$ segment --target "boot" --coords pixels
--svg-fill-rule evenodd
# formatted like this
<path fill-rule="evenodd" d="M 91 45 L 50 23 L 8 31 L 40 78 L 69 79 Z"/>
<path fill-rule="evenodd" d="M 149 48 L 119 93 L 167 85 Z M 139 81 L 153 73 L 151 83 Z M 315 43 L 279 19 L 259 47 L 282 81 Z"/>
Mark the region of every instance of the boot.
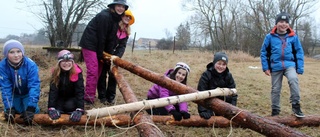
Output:
<path fill-rule="evenodd" d="M 279 115 L 280 111 L 279 109 L 272 109 L 272 113 L 271 116 L 274 116 Z"/>
<path fill-rule="evenodd" d="M 292 110 L 295 116 L 299 118 L 305 117 L 305 116 L 301 110 L 300 108 L 300 104 L 298 103 L 294 104 L 292 104 Z"/>

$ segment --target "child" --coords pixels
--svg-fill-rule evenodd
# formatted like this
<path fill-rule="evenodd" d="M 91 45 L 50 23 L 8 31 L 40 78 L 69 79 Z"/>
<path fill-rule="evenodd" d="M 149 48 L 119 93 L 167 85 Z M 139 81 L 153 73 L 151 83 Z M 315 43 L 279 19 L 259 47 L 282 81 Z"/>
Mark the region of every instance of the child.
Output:
<path fill-rule="evenodd" d="M 98 81 L 98 99 L 99 97 L 101 103 L 105 104 L 113 105 L 115 101 L 116 91 L 116 84 L 117 84 L 113 74 L 110 71 L 110 63 L 105 63 L 104 62 L 102 71 Z M 111 54 L 115 55 L 121 58 L 124 54 L 128 38 L 131 33 L 131 27 L 130 27 L 134 22 L 135 20 L 133 15 L 131 11 L 130 10 L 126 10 L 124 16 L 122 16 L 122 20 L 119 23 L 119 28 L 117 32 L 117 40 L 110 42 L 114 45 L 113 46 L 109 46 L 114 48 L 113 52 Z M 108 74 L 108 86 L 107 88 L 106 82 L 107 72 Z M 106 52 L 108 52 L 107 49 Z"/>
<path fill-rule="evenodd" d="M 2 96 L 2 100 L 4 105 L 5 119 L 8 121 L 13 122 L 14 118 L 15 118 L 15 114 L 20 114 L 24 121 L 27 125 L 31 125 L 35 113 L 39 113 L 38 103 L 40 95 L 40 81 L 38 73 L 38 68 L 36 63 L 29 58 L 25 56 L 25 51 L 23 45 L 19 41 L 15 40 L 10 40 L 4 43 L 3 49 L 4 59 L 0 63 L 0 84 Z"/>
<path fill-rule="evenodd" d="M 271 104 L 272 111 L 271 116 L 279 115 L 280 111 L 280 96 L 282 84 L 283 76 L 287 78 L 290 89 L 290 101 L 292 105 L 292 110 L 296 117 L 304 117 L 304 115 L 300 108 L 300 92 L 298 78 L 297 74 L 303 74 L 304 70 L 304 52 L 298 37 L 293 30 L 289 27 L 289 19 L 290 17 L 288 13 L 283 12 L 278 14 L 276 18 L 276 24 L 269 34 L 267 34 L 262 45 L 260 57 L 263 71 L 267 76 L 271 76 L 271 82 L 272 86 L 271 93 L 271 98 L 272 106 Z"/>
<path fill-rule="evenodd" d="M 80 41 L 79 46 L 82 47 L 82 53 L 84 61 L 86 64 L 87 69 L 85 93 L 85 100 L 86 104 L 94 104 L 97 86 L 99 77 L 101 73 L 104 61 L 103 60 L 103 50 L 110 54 L 113 53 L 114 48 L 112 43 L 116 41 L 116 35 L 118 28 L 118 24 L 121 18 L 124 13 L 128 8 L 126 0 L 114 0 L 113 3 L 108 4 L 108 8 L 103 10 L 94 17 L 88 24 L 84 31 Z"/>
<path fill-rule="evenodd" d="M 227 66 L 228 62 L 228 58 L 226 54 L 223 52 L 216 52 L 214 56 L 213 62 L 211 62 L 206 66 L 207 70 L 203 73 L 202 74 L 197 87 L 198 91 L 213 90 L 211 89 L 222 88 L 233 88 L 237 87 L 232 76 Z M 205 119 L 210 119 L 212 115 L 216 115 L 213 111 L 205 108 L 199 105 L 198 106 L 198 112 L 200 116 L 201 117 Z M 227 102 L 235 106 L 236 106 L 237 102 L 237 95 L 232 95 L 234 96 L 220 96 L 216 97 Z"/>
<path fill-rule="evenodd" d="M 50 88 L 48 102 L 48 113 L 51 119 L 55 120 L 60 118 L 60 113 L 70 114 L 70 120 L 74 122 L 80 122 L 81 117 L 84 113 L 84 82 L 81 68 L 74 62 L 74 56 L 69 50 L 63 50 L 58 53 L 58 62 L 54 68 L 53 67 L 53 71 L 52 78 L 50 84 Z"/>
<path fill-rule="evenodd" d="M 169 113 L 173 115 L 176 121 L 180 121 L 182 117 L 185 119 L 189 119 L 190 118 L 190 114 L 188 112 L 188 106 L 187 102 L 181 102 L 181 103 L 174 105 L 168 105 L 164 107 L 152 109 L 152 114 L 157 115 L 168 115 Z M 175 67 L 174 69 L 170 69 L 164 74 L 167 76 L 171 79 L 175 80 L 180 83 L 185 84 L 187 83 L 187 78 L 190 72 L 190 67 L 186 64 L 182 62 L 178 62 Z M 148 99 L 154 99 L 167 97 L 177 95 L 173 92 L 167 89 L 156 84 L 155 84 L 149 89 L 148 94 Z M 151 110 L 147 110 L 148 113 L 151 114 Z"/>

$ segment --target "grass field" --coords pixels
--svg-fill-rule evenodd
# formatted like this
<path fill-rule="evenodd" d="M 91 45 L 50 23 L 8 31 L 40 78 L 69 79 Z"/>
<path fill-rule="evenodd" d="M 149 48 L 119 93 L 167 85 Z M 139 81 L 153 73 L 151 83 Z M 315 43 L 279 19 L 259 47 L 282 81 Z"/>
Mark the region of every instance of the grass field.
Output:
<path fill-rule="evenodd" d="M 238 100 L 238 107 L 263 117 L 271 115 L 270 100 L 270 78 L 262 72 L 259 58 L 255 58 L 242 52 L 226 52 L 229 56 L 229 62 L 228 66 L 235 80 L 239 97 Z M 175 51 L 175 54 L 170 51 L 151 51 L 143 50 L 131 52 L 131 49 L 127 49 L 126 53 L 124 54 L 123 59 L 155 72 L 162 74 L 169 68 L 172 68 L 178 61 L 186 62 L 191 68 L 191 72 L 188 78 L 188 85 L 196 89 L 198 81 L 207 64 L 212 61 L 213 55 L 211 52 L 188 51 Z M 99 136 L 125 136 L 132 137 L 139 136 L 136 128 L 130 128 L 127 130 L 114 127 L 72 126 L 49 126 L 37 125 L 31 127 L 17 124 L 9 125 L 5 122 L 0 122 L 0 136 L 22 136 L 27 137 L 32 136 L 36 137 L 49 136 L 53 137 L 58 136 L 68 137 L 79 136 L 88 136 L 92 137 Z M 319 60 L 315 60 L 310 58 L 305 58 L 305 74 L 299 75 L 299 79 L 301 91 L 301 99 L 302 111 L 307 115 L 317 115 L 320 111 L 320 96 L 319 87 L 320 81 Z M 209 137 L 216 136 L 221 137 L 228 136 L 231 132 L 231 136 L 238 137 L 255 137 L 263 135 L 249 129 L 237 128 L 221 128 L 199 127 L 192 127 L 172 126 L 160 124 L 156 124 L 166 137 Z M 26 51 L 27 55 L 34 60 L 39 65 L 41 82 L 41 98 L 39 104 L 41 109 L 41 113 L 45 113 L 47 109 L 47 102 L 49 86 L 50 73 L 50 69 L 56 62 L 56 59 L 47 57 L 45 52 L 40 48 L 35 48 L 29 47 Z M 118 69 L 122 73 L 139 100 L 145 99 L 148 89 L 154 84 L 146 80 L 123 69 Z M 284 79 L 281 97 L 281 111 L 280 116 L 284 116 L 291 115 L 291 105 L 289 101 L 289 89 L 286 79 Z M 294 129 L 308 135 L 316 137 L 320 137 L 320 127 L 301 127 Z M 191 114 L 198 115 L 196 104 L 189 102 L 189 110 Z M 124 102 L 121 93 L 117 90 L 116 104 L 123 104 Z M 94 107 L 103 107 L 97 98 Z M 86 71 L 85 64 L 80 62 L 80 66 L 83 68 L 85 77 Z M 0 104 L 1 112 L 4 105 Z M 93 108 L 86 105 L 87 109 Z"/>

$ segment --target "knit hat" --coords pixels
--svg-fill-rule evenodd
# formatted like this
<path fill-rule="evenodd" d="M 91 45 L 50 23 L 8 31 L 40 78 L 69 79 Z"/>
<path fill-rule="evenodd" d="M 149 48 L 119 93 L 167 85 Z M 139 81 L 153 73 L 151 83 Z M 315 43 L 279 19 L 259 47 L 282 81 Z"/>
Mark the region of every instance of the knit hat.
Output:
<path fill-rule="evenodd" d="M 24 53 L 25 51 L 23 46 L 19 41 L 11 39 L 4 43 L 3 49 L 3 53 L 4 57 L 7 57 L 9 51 L 13 48 L 17 48 L 21 50 L 23 55 L 24 55 Z"/>
<path fill-rule="evenodd" d="M 112 3 L 108 4 L 109 9 L 110 8 L 115 5 L 117 4 L 124 5 L 125 6 L 125 10 L 126 10 L 130 7 L 127 5 L 127 1 L 125 0 L 114 0 Z"/>
<path fill-rule="evenodd" d="M 215 54 L 213 60 L 213 65 L 220 60 L 222 60 L 226 62 L 227 65 L 228 63 L 228 57 L 225 52 L 218 52 L 216 53 Z"/>
<path fill-rule="evenodd" d="M 276 24 L 280 21 L 282 20 L 287 22 L 288 23 L 289 23 L 290 15 L 289 14 L 285 12 L 283 12 L 279 13 L 276 17 L 276 21 L 275 24 Z"/>
<path fill-rule="evenodd" d="M 190 69 L 190 68 L 186 63 L 182 62 L 178 62 L 175 67 L 174 70 L 179 69 L 177 68 L 182 68 L 187 71 L 188 75 L 189 74 L 191 70 Z"/>
<path fill-rule="evenodd" d="M 68 50 L 61 50 L 58 54 L 57 58 L 59 63 L 63 60 L 69 60 L 74 61 L 74 55 Z"/>
<path fill-rule="evenodd" d="M 131 25 L 135 22 L 135 19 L 131 11 L 130 10 L 126 10 L 125 12 L 125 16 L 130 16 L 131 18 L 131 19 L 128 24 Z"/>

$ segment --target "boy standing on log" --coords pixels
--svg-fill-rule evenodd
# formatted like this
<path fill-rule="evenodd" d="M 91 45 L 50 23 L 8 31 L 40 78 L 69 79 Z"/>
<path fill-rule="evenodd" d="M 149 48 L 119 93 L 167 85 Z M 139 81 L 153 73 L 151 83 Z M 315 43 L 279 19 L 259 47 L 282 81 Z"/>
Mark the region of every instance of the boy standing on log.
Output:
<path fill-rule="evenodd" d="M 216 52 L 214 56 L 213 62 L 211 62 L 205 67 L 207 68 L 205 72 L 203 72 L 199 81 L 197 89 L 200 91 L 210 90 L 218 88 L 236 88 L 236 85 L 231 73 L 230 73 L 228 68 L 227 66 L 228 62 L 228 58 L 226 54 L 223 52 Z M 210 119 L 212 115 L 217 115 L 211 110 L 207 109 L 202 106 L 198 105 L 198 112 L 200 116 L 201 117 L 205 119 Z M 220 96 L 216 97 L 227 102 L 235 106 L 236 106 L 237 102 L 238 95 L 234 95 L 232 96 Z"/>
<path fill-rule="evenodd" d="M 296 117 L 304 117 L 304 115 L 300 108 L 300 92 L 298 78 L 297 74 L 303 74 L 304 70 L 304 52 L 298 37 L 293 30 L 289 27 L 289 19 L 290 17 L 288 13 L 282 12 L 276 16 L 276 22 L 275 26 L 268 35 L 267 34 L 262 45 L 260 57 L 263 71 L 267 76 L 271 76 L 271 82 L 272 86 L 271 93 L 271 98 L 272 106 L 271 104 L 272 111 L 271 115 L 274 116 L 279 115 L 280 111 L 280 96 L 282 84 L 283 76 L 287 78 L 290 89 L 290 101 L 292 105 L 292 110 Z"/>

